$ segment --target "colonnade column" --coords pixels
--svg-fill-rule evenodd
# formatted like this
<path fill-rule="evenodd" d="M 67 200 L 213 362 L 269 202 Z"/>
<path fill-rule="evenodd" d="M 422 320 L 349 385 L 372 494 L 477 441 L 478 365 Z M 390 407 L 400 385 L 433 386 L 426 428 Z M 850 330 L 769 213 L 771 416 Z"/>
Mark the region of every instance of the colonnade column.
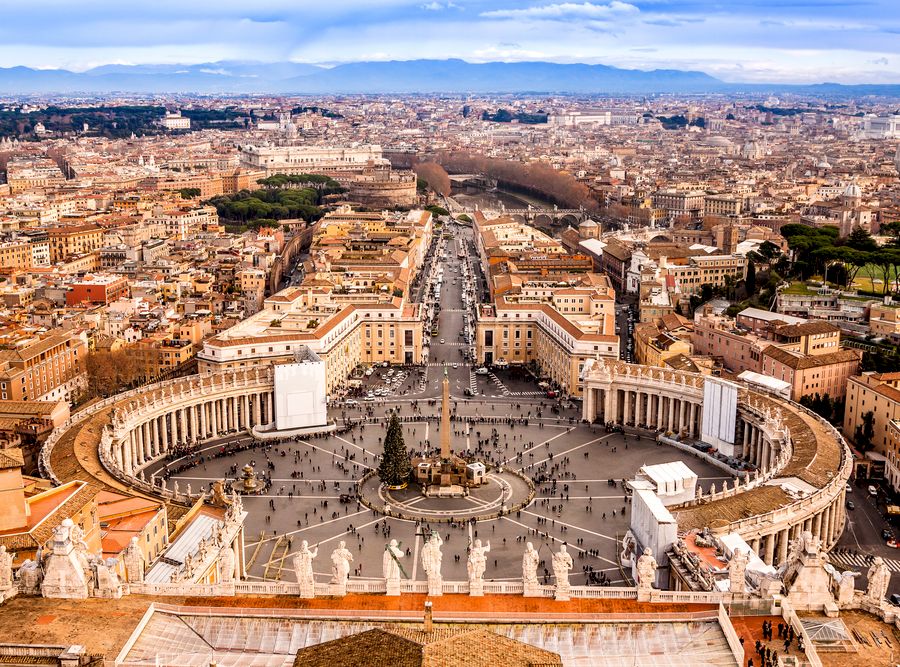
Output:
<path fill-rule="evenodd" d="M 766 541 L 766 545 L 764 562 L 769 565 L 774 565 L 774 555 L 775 539 L 776 533 L 770 533 L 765 537 Z"/>
<path fill-rule="evenodd" d="M 213 400 L 213 401 L 208 402 L 209 418 L 209 437 L 214 438 L 218 436 L 217 424 L 216 409 L 217 401 Z"/>
<path fill-rule="evenodd" d="M 164 415 L 160 420 L 160 434 L 163 448 L 163 452 L 167 452 L 170 448 L 170 444 L 169 431 L 167 427 L 167 420 Z"/>
<path fill-rule="evenodd" d="M 779 546 L 778 553 L 778 563 L 780 564 L 786 560 L 788 551 L 788 544 L 790 539 L 789 534 L 789 529 L 784 529 L 778 533 Z"/>
<path fill-rule="evenodd" d="M 186 408 L 182 408 L 178 410 L 178 421 L 180 426 L 180 430 L 181 440 L 186 443 L 189 440 L 187 430 L 187 423 Z"/>
<path fill-rule="evenodd" d="M 624 406 L 623 409 L 623 425 L 629 423 L 631 419 L 631 396 L 632 392 L 628 390 L 624 390 L 623 393 Z"/>

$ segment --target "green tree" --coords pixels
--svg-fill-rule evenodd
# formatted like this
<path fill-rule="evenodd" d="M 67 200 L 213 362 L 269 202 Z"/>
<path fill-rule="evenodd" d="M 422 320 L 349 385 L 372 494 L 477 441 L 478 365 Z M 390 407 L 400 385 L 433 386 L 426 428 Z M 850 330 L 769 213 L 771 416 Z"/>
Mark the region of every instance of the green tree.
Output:
<path fill-rule="evenodd" d="M 752 259 L 747 262 L 747 272 L 745 282 L 745 288 L 748 297 L 753 296 L 757 292 L 756 271 L 755 264 Z"/>
<path fill-rule="evenodd" d="M 854 441 L 856 445 L 862 452 L 866 452 L 870 450 L 874 447 L 874 412 L 868 411 L 862 417 L 862 423 L 855 428 Z"/>
<path fill-rule="evenodd" d="M 867 252 L 872 252 L 878 249 L 878 245 L 869 232 L 857 225 L 847 237 L 845 245 L 855 250 Z"/>
<path fill-rule="evenodd" d="M 401 486 L 408 482 L 410 471 L 410 460 L 406 449 L 402 430 L 397 413 L 393 411 L 384 440 L 384 451 L 377 472 L 382 483 L 389 486 Z"/>

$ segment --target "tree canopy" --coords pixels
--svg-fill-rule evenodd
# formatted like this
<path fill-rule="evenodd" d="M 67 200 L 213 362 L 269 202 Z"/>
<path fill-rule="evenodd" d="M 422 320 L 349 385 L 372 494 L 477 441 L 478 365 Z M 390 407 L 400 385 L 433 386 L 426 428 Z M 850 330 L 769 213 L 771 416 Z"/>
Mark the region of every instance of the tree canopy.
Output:
<path fill-rule="evenodd" d="M 400 486 L 408 482 L 411 466 L 409 456 L 406 450 L 404 437 L 396 410 L 391 416 L 384 441 L 384 451 L 377 472 L 382 483 L 388 486 Z"/>
<path fill-rule="evenodd" d="M 224 220 L 238 222 L 245 224 L 263 219 L 276 221 L 287 219 L 301 218 L 308 221 L 318 220 L 324 214 L 318 205 L 322 195 L 317 189 L 308 187 L 295 189 L 261 189 L 252 191 L 244 190 L 234 194 L 222 195 L 213 198 L 207 202 L 215 207 L 219 216 Z"/>

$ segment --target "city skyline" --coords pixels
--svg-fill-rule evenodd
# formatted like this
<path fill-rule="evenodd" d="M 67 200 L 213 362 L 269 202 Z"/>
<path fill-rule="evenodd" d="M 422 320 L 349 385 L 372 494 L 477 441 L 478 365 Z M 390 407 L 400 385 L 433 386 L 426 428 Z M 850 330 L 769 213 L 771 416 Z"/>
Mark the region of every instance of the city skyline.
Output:
<path fill-rule="evenodd" d="M 721 7 L 718 3 L 651 0 L 595 2 L 520 2 L 469 0 L 381 0 L 376 3 L 349 0 L 330 6 L 294 5 L 278 0 L 266 0 L 248 8 L 244 3 L 199 1 L 186 8 L 168 0 L 152 4 L 123 5 L 102 0 L 75 9 L 53 0 L 36 0 L 27 9 L 8 9 L 0 51 L 2 65 L 81 71 L 108 64 L 196 64 L 222 61 L 299 62 L 328 66 L 345 62 L 459 58 L 470 62 L 525 61 L 601 64 L 634 69 L 670 68 L 702 71 L 725 81 L 755 83 L 895 83 L 900 81 L 900 58 L 896 46 L 900 12 L 890 1 L 838 2 L 815 0 L 780 3 L 758 0 Z"/>

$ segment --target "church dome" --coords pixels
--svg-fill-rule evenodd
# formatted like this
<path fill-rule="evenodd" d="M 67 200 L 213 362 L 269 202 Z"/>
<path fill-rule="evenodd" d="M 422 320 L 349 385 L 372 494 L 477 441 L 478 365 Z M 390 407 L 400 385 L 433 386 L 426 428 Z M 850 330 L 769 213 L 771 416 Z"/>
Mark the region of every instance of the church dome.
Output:
<path fill-rule="evenodd" d="M 843 197 L 848 198 L 862 198 L 862 193 L 860 187 L 855 183 L 850 183 L 846 188 L 843 193 Z"/>

